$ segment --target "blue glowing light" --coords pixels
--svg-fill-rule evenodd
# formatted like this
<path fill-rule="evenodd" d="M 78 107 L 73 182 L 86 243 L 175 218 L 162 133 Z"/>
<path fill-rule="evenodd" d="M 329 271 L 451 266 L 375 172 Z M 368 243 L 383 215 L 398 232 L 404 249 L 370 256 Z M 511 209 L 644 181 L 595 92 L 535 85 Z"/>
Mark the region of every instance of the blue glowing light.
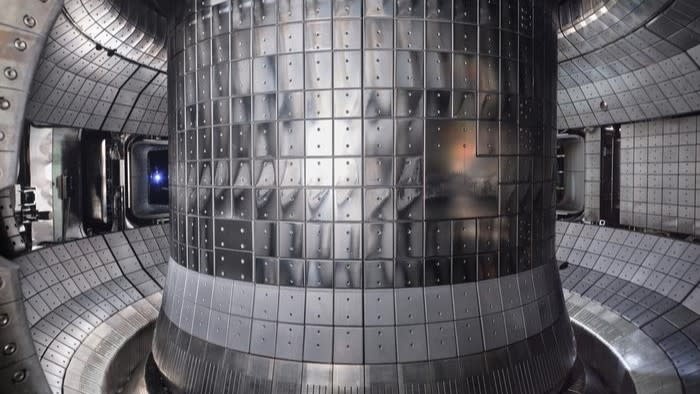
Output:
<path fill-rule="evenodd" d="M 163 180 L 163 175 L 160 171 L 156 170 L 151 174 L 151 181 L 155 184 L 161 184 Z"/>

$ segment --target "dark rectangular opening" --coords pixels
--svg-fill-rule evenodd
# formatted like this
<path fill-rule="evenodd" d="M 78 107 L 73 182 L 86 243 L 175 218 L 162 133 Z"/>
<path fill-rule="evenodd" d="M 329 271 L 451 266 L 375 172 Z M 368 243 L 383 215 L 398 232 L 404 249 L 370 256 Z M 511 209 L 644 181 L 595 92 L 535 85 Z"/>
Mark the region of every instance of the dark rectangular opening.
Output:
<path fill-rule="evenodd" d="M 148 160 L 148 171 L 149 183 L 148 200 L 150 204 L 167 205 L 169 201 L 168 184 L 168 150 L 157 150 L 148 152 L 147 156 Z"/>

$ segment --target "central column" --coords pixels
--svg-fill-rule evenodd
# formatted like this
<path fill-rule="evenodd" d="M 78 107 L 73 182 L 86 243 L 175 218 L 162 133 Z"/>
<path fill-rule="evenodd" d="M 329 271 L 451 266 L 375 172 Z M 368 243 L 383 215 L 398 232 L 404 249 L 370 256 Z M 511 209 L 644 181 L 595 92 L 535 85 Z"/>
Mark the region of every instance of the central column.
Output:
<path fill-rule="evenodd" d="M 171 33 L 169 75 L 172 248 L 168 280 L 154 341 L 154 359 L 168 386 L 187 392 L 281 393 L 448 392 L 471 393 L 494 387 L 510 387 L 515 392 L 542 392 L 559 389 L 575 359 L 572 331 L 563 301 L 554 253 L 555 202 L 554 195 L 556 44 L 552 3 L 538 0 L 306 0 L 179 0 L 170 18 Z"/>

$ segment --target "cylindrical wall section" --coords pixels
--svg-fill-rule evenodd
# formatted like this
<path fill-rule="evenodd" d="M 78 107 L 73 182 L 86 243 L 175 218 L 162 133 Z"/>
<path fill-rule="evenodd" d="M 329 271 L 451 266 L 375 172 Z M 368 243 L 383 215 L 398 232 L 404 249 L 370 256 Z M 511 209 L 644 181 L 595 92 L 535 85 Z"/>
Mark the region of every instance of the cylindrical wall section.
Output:
<path fill-rule="evenodd" d="M 170 19 L 172 34 L 169 63 L 172 249 L 168 282 L 155 337 L 154 358 L 169 383 L 185 391 L 198 391 L 205 383 L 224 391 L 245 392 L 240 382 L 255 384 L 255 392 L 298 392 L 303 387 L 368 391 L 380 388 L 399 390 L 449 386 L 460 392 L 478 392 L 480 385 L 518 387 L 525 393 L 557 389 L 565 379 L 576 355 L 554 257 L 554 195 L 556 43 L 552 3 L 532 0 L 432 1 L 337 0 L 339 1 L 182 1 Z"/>

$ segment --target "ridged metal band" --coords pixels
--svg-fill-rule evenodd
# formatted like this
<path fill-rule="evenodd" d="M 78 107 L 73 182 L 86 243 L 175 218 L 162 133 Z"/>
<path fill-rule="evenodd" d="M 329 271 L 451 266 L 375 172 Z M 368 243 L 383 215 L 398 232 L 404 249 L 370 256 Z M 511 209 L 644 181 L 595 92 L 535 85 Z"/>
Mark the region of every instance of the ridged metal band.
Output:
<path fill-rule="evenodd" d="M 467 394 L 472 393 L 534 393 L 555 392 L 560 388 L 573 363 L 571 327 L 565 314 L 551 326 L 534 336 L 506 347 L 469 356 L 417 363 L 352 365 L 297 362 L 247 354 L 216 345 L 188 334 L 161 313 L 157 322 L 154 349 L 154 358 L 170 389 L 180 392 L 224 392 L 257 394 L 270 393 L 333 392 L 358 394 L 367 393 L 410 393 L 451 392 Z"/>
<path fill-rule="evenodd" d="M 553 266 L 542 266 L 530 272 L 504 277 L 494 281 L 410 289 L 345 290 L 309 289 L 271 286 L 211 277 L 184 268 L 171 261 L 162 313 L 184 331 L 200 339 L 237 351 L 289 360 L 351 364 L 429 361 L 474 354 L 516 343 L 539 333 L 564 315 L 560 282 Z M 503 304 L 496 290 L 500 286 L 504 292 Z M 519 287 L 525 298 L 514 297 Z"/>

